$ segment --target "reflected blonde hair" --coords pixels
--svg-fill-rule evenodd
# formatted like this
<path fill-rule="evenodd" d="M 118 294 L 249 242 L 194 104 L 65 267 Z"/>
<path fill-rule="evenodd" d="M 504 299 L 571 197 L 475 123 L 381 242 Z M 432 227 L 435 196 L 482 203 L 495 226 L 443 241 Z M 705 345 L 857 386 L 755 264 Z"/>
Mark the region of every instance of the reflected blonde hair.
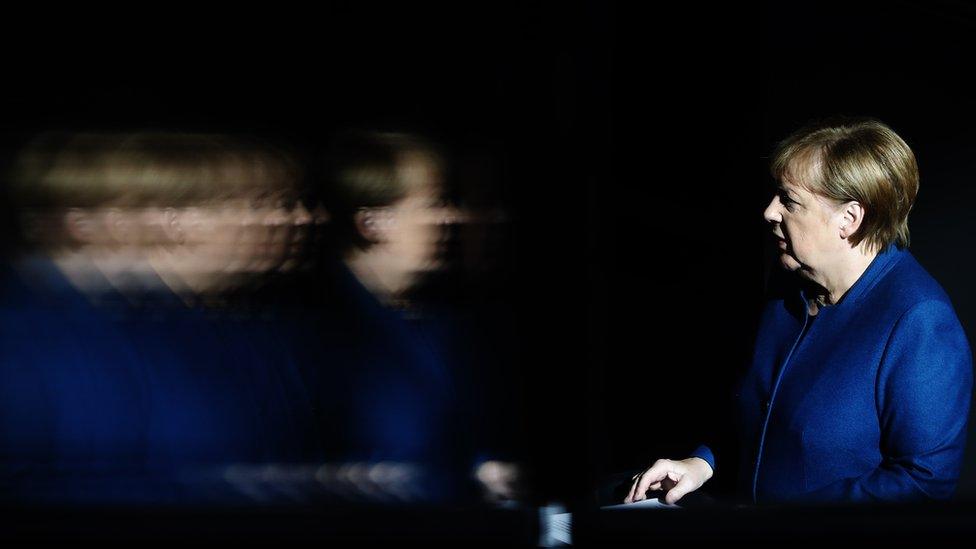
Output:
<path fill-rule="evenodd" d="M 870 249 L 881 250 L 893 242 L 903 248 L 909 245 L 908 217 L 918 192 L 919 176 L 916 159 L 910 147 L 888 126 L 876 120 L 840 118 L 825 121 L 802 128 L 781 142 L 774 153 L 771 164 L 771 174 L 777 181 L 788 181 L 801 186 L 813 193 L 840 203 L 855 201 L 863 205 L 866 211 L 863 223 L 849 239 L 853 246 L 865 242 Z"/>
<path fill-rule="evenodd" d="M 20 152 L 10 179 L 11 194 L 19 207 L 68 208 L 174 206 L 200 205 L 229 199 L 273 195 L 297 196 L 300 191 L 301 169 L 288 155 L 260 142 L 226 135 L 145 132 L 141 133 L 48 133 L 39 136 Z"/>

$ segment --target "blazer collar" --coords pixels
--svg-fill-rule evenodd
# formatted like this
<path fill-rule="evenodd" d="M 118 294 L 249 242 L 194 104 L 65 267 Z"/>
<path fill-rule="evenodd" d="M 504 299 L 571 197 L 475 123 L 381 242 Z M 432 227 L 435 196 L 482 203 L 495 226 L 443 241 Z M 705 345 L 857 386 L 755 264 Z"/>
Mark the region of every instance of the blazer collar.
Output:
<path fill-rule="evenodd" d="M 827 307 L 823 310 L 828 310 L 841 308 L 848 304 L 855 303 L 865 296 L 901 259 L 910 253 L 894 244 L 890 244 L 878 253 L 865 271 L 837 304 Z M 806 292 L 801 288 L 799 294 L 805 308 L 807 300 Z"/>

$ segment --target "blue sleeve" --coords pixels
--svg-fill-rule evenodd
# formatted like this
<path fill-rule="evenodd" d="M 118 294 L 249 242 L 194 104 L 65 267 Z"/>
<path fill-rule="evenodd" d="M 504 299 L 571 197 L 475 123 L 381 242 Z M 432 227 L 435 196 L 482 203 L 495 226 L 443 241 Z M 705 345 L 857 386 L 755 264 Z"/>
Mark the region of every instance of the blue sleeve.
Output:
<path fill-rule="evenodd" d="M 857 477 L 839 481 L 813 493 L 811 499 L 815 501 L 906 501 L 949 498 L 955 490 L 962 464 L 973 381 L 971 352 L 963 330 L 951 306 L 943 301 L 926 301 L 916 305 L 904 314 L 893 329 L 881 362 L 876 383 L 876 401 L 881 433 L 882 462 L 875 469 Z"/>

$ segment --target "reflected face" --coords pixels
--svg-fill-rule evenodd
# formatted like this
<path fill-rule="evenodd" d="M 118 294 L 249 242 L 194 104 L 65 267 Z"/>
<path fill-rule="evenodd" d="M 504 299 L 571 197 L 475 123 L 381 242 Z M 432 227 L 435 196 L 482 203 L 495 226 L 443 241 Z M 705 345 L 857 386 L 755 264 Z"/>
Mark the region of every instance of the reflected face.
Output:
<path fill-rule="evenodd" d="M 197 255 L 202 263 L 212 263 L 211 269 L 224 270 L 231 272 L 268 272 L 297 256 L 306 237 L 311 220 L 309 212 L 300 204 L 296 205 L 278 200 L 252 201 L 241 199 L 226 201 L 206 207 L 187 208 L 180 211 L 181 225 L 185 245 Z"/>
<path fill-rule="evenodd" d="M 783 181 L 764 212 L 764 218 L 771 226 L 772 232 L 777 241 L 782 266 L 786 269 L 804 275 L 820 271 L 826 266 L 831 264 L 847 241 L 840 236 L 840 228 L 843 222 L 841 210 L 825 197 L 815 194 L 801 186 L 787 181 Z"/>
<path fill-rule="evenodd" d="M 394 268 L 399 272 L 415 276 L 440 269 L 443 261 L 443 250 L 448 234 L 448 226 L 457 220 L 458 213 L 456 209 L 446 204 L 443 198 L 443 189 L 436 163 L 428 157 L 419 154 L 406 157 L 403 164 L 403 176 L 410 190 L 403 198 L 386 208 L 390 217 L 390 230 L 386 232 L 385 248 L 395 263 Z"/>
<path fill-rule="evenodd" d="M 233 288 L 241 283 L 255 280 L 255 276 L 293 269 L 300 265 L 312 225 L 323 222 L 298 202 L 275 199 L 248 200 L 234 198 L 191 206 L 169 207 L 131 207 L 73 208 L 68 211 L 25 216 L 25 224 L 39 228 L 32 231 L 34 241 L 56 247 L 71 246 L 76 252 L 94 258 L 114 273 L 140 273 L 152 268 L 167 284 L 178 280 L 177 291 L 185 289 L 216 291 Z"/>

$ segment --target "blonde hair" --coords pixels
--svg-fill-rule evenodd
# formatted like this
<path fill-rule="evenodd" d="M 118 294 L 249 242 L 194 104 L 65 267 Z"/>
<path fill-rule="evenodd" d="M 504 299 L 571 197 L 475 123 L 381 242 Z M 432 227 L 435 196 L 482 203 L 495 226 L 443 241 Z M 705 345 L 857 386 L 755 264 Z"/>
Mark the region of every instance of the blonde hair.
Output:
<path fill-rule="evenodd" d="M 864 206 L 866 212 L 861 227 L 848 239 L 855 245 L 865 242 L 870 249 L 880 250 L 893 243 L 906 248 L 909 244 L 908 216 L 918 192 L 919 176 L 915 155 L 905 141 L 886 125 L 876 120 L 843 118 L 825 121 L 805 127 L 782 141 L 777 148 L 771 163 L 771 175 L 779 181 L 788 180 L 816 194 L 841 203 L 855 201 Z"/>
<path fill-rule="evenodd" d="M 184 206 L 262 194 L 299 194 L 302 175 L 298 165 L 287 155 L 259 142 L 224 135 L 165 133 L 47 133 L 38 137 L 20 153 L 10 178 L 11 192 L 18 206 L 49 208 L 121 206 Z"/>

